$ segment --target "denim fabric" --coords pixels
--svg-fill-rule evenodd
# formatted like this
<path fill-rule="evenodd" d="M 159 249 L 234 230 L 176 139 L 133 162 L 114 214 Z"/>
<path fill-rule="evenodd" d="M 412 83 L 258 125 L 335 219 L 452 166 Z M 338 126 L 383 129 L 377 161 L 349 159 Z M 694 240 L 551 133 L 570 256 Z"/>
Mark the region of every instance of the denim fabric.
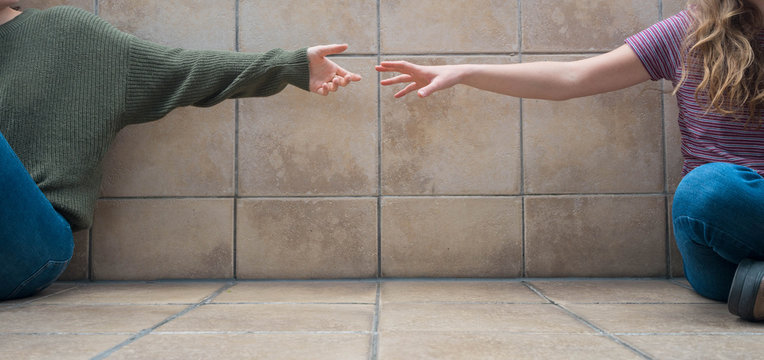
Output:
<path fill-rule="evenodd" d="M 19 298 L 32 295 L 50 285 L 65 269 L 73 254 L 73 240 L 70 226 L 66 220 L 56 212 L 50 203 L 37 186 L 7 142 L 4 136 L 0 133 L 0 300 Z"/>
<path fill-rule="evenodd" d="M 672 214 L 675 237 L 684 263 L 685 276 L 694 289 L 701 295 L 715 300 L 726 301 L 735 271 L 739 262 L 746 258 L 764 260 L 764 179 L 754 171 L 746 167 L 724 163 L 711 163 L 698 167 L 686 175 L 679 185 L 674 196 Z"/>

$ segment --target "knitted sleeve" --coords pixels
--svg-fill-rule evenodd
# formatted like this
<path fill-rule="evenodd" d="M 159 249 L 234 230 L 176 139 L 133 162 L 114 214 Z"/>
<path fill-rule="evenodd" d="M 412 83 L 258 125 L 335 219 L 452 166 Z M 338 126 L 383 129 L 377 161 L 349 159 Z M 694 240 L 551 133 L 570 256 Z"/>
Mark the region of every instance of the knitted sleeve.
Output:
<path fill-rule="evenodd" d="M 146 122 L 160 119 L 175 108 L 190 105 L 204 107 L 212 106 L 226 99 L 233 98 L 270 96 L 282 90 L 289 84 L 308 90 L 309 78 L 309 65 L 306 48 L 292 52 L 276 49 L 260 54 L 202 50 L 189 50 L 169 48 L 135 38 L 130 45 L 129 68 L 127 79 L 125 124 Z"/>
<path fill-rule="evenodd" d="M 690 22 L 689 14 L 685 10 L 652 26 L 645 30 L 626 39 L 625 41 L 635 52 L 650 75 L 653 80 L 665 79 L 674 81 L 681 64 L 681 55 L 680 51 L 685 34 Z"/>

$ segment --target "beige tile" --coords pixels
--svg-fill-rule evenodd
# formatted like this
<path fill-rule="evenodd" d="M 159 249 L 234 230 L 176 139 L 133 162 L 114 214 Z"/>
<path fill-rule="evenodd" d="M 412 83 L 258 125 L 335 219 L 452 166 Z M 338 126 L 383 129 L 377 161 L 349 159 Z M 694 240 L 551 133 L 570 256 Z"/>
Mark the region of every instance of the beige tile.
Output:
<path fill-rule="evenodd" d="M 217 0 L 213 4 L 205 0 L 167 0 L 163 1 L 143 0 L 99 0 L 99 15 L 107 21 L 111 23 L 121 30 L 135 35 L 140 38 L 168 46 L 195 49 L 235 50 L 235 0 Z"/>
<path fill-rule="evenodd" d="M 350 47 L 347 53 L 376 53 L 377 47 L 377 6 L 375 0 L 327 0 L 323 1 L 293 0 L 272 1 L 268 0 L 240 0 L 239 15 L 240 46 L 242 51 L 262 52 L 275 48 L 296 49 L 302 47 L 322 44 L 347 43 Z"/>
<path fill-rule="evenodd" d="M 29 360 L 38 359 L 50 359 L 65 360 L 90 359 L 127 339 L 130 335 L 19 335 L 3 334 L 0 343 L 0 354 L 7 359 L 25 359 Z"/>
<path fill-rule="evenodd" d="M 43 300 L 53 295 L 62 293 L 73 290 L 77 287 L 77 283 L 61 282 L 55 282 L 34 296 L 11 300 L 0 301 L 0 310 L 7 309 L 25 304 Z"/>
<path fill-rule="evenodd" d="M 374 305 L 356 305 L 274 304 L 260 304 L 256 305 L 246 304 L 229 305 L 221 304 L 213 304 L 200 307 L 157 329 L 160 332 L 185 331 L 277 331 L 281 332 L 310 331 L 370 331 L 374 312 Z"/>
<path fill-rule="evenodd" d="M 621 336 L 620 338 L 631 344 L 656 359 L 672 359 L 677 360 L 688 359 L 726 359 L 731 360 L 736 359 L 745 360 L 760 356 L 764 351 L 764 335 L 718 335 L 685 335 Z"/>
<path fill-rule="evenodd" d="M 231 278 L 233 273 L 233 199 L 131 199 L 127 200 L 98 200 L 93 231 L 93 279 L 98 280 L 131 280 Z"/>
<path fill-rule="evenodd" d="M 160 121 L 126 127 L 116 138 L 104 161 L 104 175 L 101 188 L 103 196 L 111 197 L 128 196 L 234 196 L 234 177 L 235 125 L 234 102 L 227 101 L 212 108 L 178 108 Z"/>
<path fill-rule="evenodd" d="M 537 194 L 564 193 L 614 193 L 663 192 L 663 167 L 661 97 L 660 87 L 656 83 L 648 82 L 631 88 L 609 93 L 560 102 L 528 99 L 523 100 L 523 131 L 525 192 Z M 545 60 L 568 61 L 583 58 L 570 56 L 525 56 L 522 61 L 529 62 Z"/>
<path fill-rule="evenodd" d="M 469 359 L 634 359 L 641 358 L 628 349 L 601 335 L 577 334 L 558 334 L 554 335 L 475 332 L 385 332 L 380 334 L 379 360 L 435 359 L 444 360 Z"/>
<path fill-rule="evenodd" d="M 525 254 L 527 277 L 558 277 L 581 276 L 616 277 L 620 276 L 637 277 L 666 276 L 666 249 L 665 200 L 663 196 L 543 196 L 525 198 Z"/>
<path fill-rule="evenodd" d="M 80 284 L 74 289 L 44 298 L 34 304 L 53 304 L 84 305 L 107 304 L 193 304 L 201 301 L 222 287 L 225 283 L 217 282 L 172 282 L 150 283 L 95 283 Z"/>
<path fill-rule="evenodd" d="M 402 0 L 382 0 L 380 4 L 380 24 L 381 50 L 385 53 L 449 53 L 480 52 L 512 52 L 518 49 L 518 29 L 517 20 L 518 16 L 517 1 L 479 0 L 453 0 L 446 2 L 435 0 L 408 1 Z"/>
<path fill-rule="evenodd" d="M 379 332 L 400 331 L 408 331 L 483 332 L 566 334 L 594 334 L 593 330 L 569 315 L 552 304 L 400 304 L 393 303 L 382 305 L 380 309 Z"/>
<path fill-rule="evenodd" d="M 674 15 L 682 10 L 684 10 L 687 4 L 687 0 L 662 0 L 662 4 L 663 18 L 667 18 Z"/>
<path fill-rule="evenodd" d="M 63 5 L 79 7 L 88 11 L 93 12 L 94 6 L 94 0 L 21 0 L 18 5 L 23 9 L 33 8 L 42 9 Z"/>
<path fill-rule="evenodd" d="M 361 74 L 364 80 L 325 97 L 291 87 L 273 97 L 243 100 L 240 104 L 239 159 L 239 193 L 244 196 L 327 195 L 373 195 L 377 193 L 377 96 L 374 69 L 375 58 L 334 58 L 336 62 L 347 69 Z"/>
<path fill-rule="evenodd" d="M 702 297 L 691 290 L 685 288 L 666 280 L 614 280 L 587 280 L 565 281 L 531 281 L 531 285 L 555 302 L 560 303 L 716 303 Z"/>
<path fill-rule="evenodd" d="M 382 199 L 381 230 L 381 255 L 382 275 L 386 277 L 519 277 L 522 271 L 521 199 L 510 197 L 428 198 L 386 198 Z"/>
<path fill-rule="evenodd" d="M 668 203 L 669 214 L 668 218 L 669 234 L 668 240 L 670 253 L 670 266 L 671 276 L 676 277 L 681 277 L 685 276 L 684 274 L 683 261 L 681 254 L 676 243 L 676 238 L 674 233 L 673 224 L 673 219 L 671 215 L 673 204 L 673 194 L 669 194 L 667 197 Z"/>
<path fill-rule="evenodd" d="M 90 250 L 89 241 L 89 230 L 83 230 L 73 234 L 74 244 L 74 253 L 72 258 L 64 273 L 60 276 L 59 280 L 65 281 L 82 280 L 88 279 L 89 275 L 89 254 Z"/>
<path fill-rule="evenodd" d="M 668 193 L 674 193 L 682 177 L 683 157 L 681 147 L 681 136 L 678 123 L 678 114 L 679 112 L 676 98 L 669 93 L 664 95 L 664 128 L 666 147 L 666 184 Z M 671 91 L 671 84 L 668 82 L 664 82 L 664 91 Z"/>
<path fill-rule="evenodd" d="M 314 199 L 242 199 L 238 201 L 237 226 L 237 277 L 241 279 L 284 278 L 364 278 L 375 277 L 377 270 L 377 200 L 372 198 L 348 198 Z"/>
<path fill-rule="evenodd" d="M 428 194 L 518 194 L 520 190 L 520 108 L 518 99 L 477 90 L 466 86 L 459 86 L 438 92 L 422 100 L 414 93 L 398 100 L 392 97 L 403 86 L 392 86 L 381 88 L 382 154 L 382 190 L 384 194 L 397 195 Z M 420 64 L 429 65 L 471 63 L 509 63 L 517 61 L 515 57 L 424 57 L 403 59 Z M 400 60 L 400 58 L 389 58 L 385 60 Z M 383 78 L 392 77 L 386 73 Z"/>
<path fill-rule="evenodd" d="M 99 306 L 77 305 L 41 305 L 18 307 L 0 311 L 0 333 L 96 333 L 127 332 L 134 333 L 153 326 L 165 319 L 183 310 L 187 306 L 179 305 L 145 306 Z"/>
<path fill-rule="evenodd" d="M 760 324 L 747 322 L 729 313 L 726 304 L 722 303 L 712 304 L 571 304 L 565 306 L 574 313 L 608 332 L 629 334 L 636 333 L 647 333 L 651 334 L 664 333 L 692 333 L 727 332 L 764 333 L 764 328 Z"/>
<path fill-rule="evenodd" d="M 232 302 L 236 303 L 247 302 L 277 302 L 300 303 L 366 303 L 375 304 L 377 283 L 369 281 L 314 281 L 306 282 L 302 281 L 276 282 L 259 282 L 239 282 L 233 287 L 228 289 L 215 298 L 213 302 Z"/>
<path fill-rule="evenodd" d="M 239 334 L 233 335 L 181 334 L 171 335 L 148 335 L 116 352 L 108 359 L 151 359 L 180 360 L 205 358 L 210 359 L 224 357 L 228 359 L 273 359 L 286 360 L 321 359 L 334 360 L 367 359 L 370 345 L 369 335 L 359 334 Z"/>
<path fill-rule="evenodd" d="M 472 303 L 476 302 L 487 303 L 545 303 L 546 301 L 537 295 L 520 282 L 512 281 L 384 281 L 381 286 L 381 302 L 387 303 L 459 302 L 464 303 Z"/>
<path fill-rule="evenodd" d="M 522 1 L 522 46 L 524 51 L 541 52 L 606 51 L 620 46 L 626 38 L 650 26 L 659 20 L 660 9 L 658 0 L 591 0 L 587 1 L 573 0 L 536 0 L 534 1 Z"/>

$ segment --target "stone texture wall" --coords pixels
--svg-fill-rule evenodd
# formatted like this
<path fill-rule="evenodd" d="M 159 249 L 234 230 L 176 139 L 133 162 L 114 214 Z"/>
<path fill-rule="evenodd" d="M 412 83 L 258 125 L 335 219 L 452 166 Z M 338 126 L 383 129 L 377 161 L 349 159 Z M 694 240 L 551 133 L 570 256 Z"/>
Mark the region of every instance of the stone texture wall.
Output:
<path fill-rule="evenodd" d="M 183 108 L 154 123 L 128 127 L 119 136 L 109 154 L 93 229 L 76 234 L 76 255 L 64 279 L 244 278 L 249 279 L 416 277 L 636 277 L 681 275 L 681 261 L 672 240 L 668 214 L 681 167 L 676 111 L 669 84 L 650 82 L 621 91 L 563 102 L 516 99 L 458 86 L 422 100 L 413 95 L 397 100 L 392 97 L 397 88 L 380 87 L 373 65 L 382 60 L 404 59 L 424 64 L 513 63 L 546 60 L 573 60 L 600 54 L 621 45 L 625 38 L 682 9 L 683 0 L 162 0 L 22 0 L 23 7 L 76 6 L 92 11 L 126 32 L 169 46 L 257 52 L 279 47 L 290 49 L 325 43 L 349 43 L 349 51 L 334 60 L 365 79 L 325 99 L 291 87 L 276 96 L 259 99 L 229 100 L 209 109 Z"/>

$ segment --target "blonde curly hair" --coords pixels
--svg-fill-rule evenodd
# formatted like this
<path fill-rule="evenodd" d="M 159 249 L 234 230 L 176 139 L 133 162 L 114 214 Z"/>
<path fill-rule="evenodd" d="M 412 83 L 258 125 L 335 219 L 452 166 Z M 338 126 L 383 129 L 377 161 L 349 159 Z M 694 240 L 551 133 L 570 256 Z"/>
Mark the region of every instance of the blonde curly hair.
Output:
<path fill-rule="evenodd" d="M 688 0 L 688 9 L 693 21 L 685 39 L 682 67 L 682 77 L 674 91 L 675 95 L 679 88 L 687 79 L 689 67 L 703 69 L 703 78 L 695 92 L 696 101 L 701 93 L 708 96 L 706 111 L 713 111 L 727 115 L 734 115 L 736 111 L 747 106 L 749 114 L 746 124 L 756 123 L 760 127 L 764 121 L 758 114 L 764 107 L 764 52 L 759 45 L 758 34 L 764 24 L 761 13 L 758 7 L 746 0 Z"/>

